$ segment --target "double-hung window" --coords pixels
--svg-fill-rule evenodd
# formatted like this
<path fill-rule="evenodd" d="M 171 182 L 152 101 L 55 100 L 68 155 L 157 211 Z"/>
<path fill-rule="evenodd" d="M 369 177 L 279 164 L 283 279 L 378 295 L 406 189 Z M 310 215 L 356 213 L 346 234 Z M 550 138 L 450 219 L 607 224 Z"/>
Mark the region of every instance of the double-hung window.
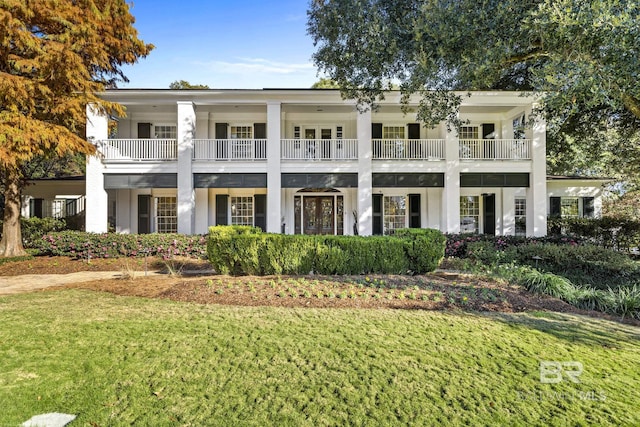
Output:
<path fill-rule="evenodd" d="M 156 197 L 156 231 L 159 233 L 177 233 L 177 198 L 169 196 L 170 197 Z"/>

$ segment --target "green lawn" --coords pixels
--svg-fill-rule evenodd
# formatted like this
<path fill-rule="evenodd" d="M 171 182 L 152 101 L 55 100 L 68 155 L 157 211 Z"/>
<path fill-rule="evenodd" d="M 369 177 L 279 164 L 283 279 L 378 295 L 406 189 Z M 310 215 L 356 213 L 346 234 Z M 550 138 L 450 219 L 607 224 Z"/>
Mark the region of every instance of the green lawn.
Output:
<path fill-rule="evenodd" d="M 39 413 L 56 412 L 79 414 L 71 426 L 155 425 L 371 425 L 640 425 L 640 328 L 588 318 L 546 313 L 522 314 L 482 314 L 389 310 L 299 309 L 208 306 L 117 296 L 86 291 L 71 290 L 0 297 L 0 425 L 16 425 Z M 584 366 L 580 385 L 566 380 L 557 384 L 540 383 L 539 361 L 578 361 Z"/>

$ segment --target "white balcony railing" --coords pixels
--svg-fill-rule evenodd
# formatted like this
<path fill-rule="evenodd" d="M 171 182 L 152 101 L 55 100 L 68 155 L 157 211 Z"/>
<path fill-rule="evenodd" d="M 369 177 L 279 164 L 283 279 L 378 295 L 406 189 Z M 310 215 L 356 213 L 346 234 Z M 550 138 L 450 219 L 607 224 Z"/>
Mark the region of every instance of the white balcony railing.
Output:
<path fill-rule="evenodd" d="M 177 159 L 177 139 L 109 139 L 100 141 L 98 146 L 106 161 L 168 161 Z"/>
<path fill-rule="evenodd" d="M 195 139 L 194 143 L 193 160 L 199 160 L 222 161 L 243 161 L 266 160 L 267 154 L 267 139 Z"/>
<path fill-rule="evenodd" d="M 396 139 L 372 139 L 373 159 L 380 160 L 440 160 L 444 159 L 444 139 L 418 139 L 414 140 Z"/>
<path fill-rule="evenodd" d="M 281 156 L 282 160 L 357 160 L 358 156 L 357 139 L 283 139 L 281 142 Z"/>
<path fill-rule="evenodd" d="M 459 155 L 461 160 L 531 160 L 531 140 L 527 139 L 461 139 L 459 142 Z"/>

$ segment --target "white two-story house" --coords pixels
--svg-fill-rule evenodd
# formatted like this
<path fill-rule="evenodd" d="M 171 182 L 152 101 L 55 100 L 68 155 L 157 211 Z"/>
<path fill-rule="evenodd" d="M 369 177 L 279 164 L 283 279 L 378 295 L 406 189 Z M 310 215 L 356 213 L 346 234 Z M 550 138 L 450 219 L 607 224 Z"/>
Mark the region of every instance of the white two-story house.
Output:
<path fill-rule="evenodd" d="M 88 106 L 87 136 L 99 153 L 88 158 L 86 176 L 86 231 L 106 232 L 109 224 L 121 233 L 175 232 L 188 234 L 206 233 L 209 226 L 223 224 L 255 225 L 269 232 L 293 234 L 390 234 L 399 228 L 411 227 L 434 228 L 448 233 L 471 232 L 505 235 L 545 236 L 553 197 L 554 209 L 574 204 L 582 214 L 599 214 L 599 183 L 553 181 L 554 195 L 548 194 L 545 160 L 546 131 L 544 121 L 525 127 L 537 99 L 514 92 L 478 92 L 464 98 L 458 114 L 467 124 L 458 130 L 448 129 L 445 123 L 431 129 L 416 121 L 415 114 L 401 112 L 400 93 L 389 93 L 374 111 L 359 112 L 354 101 L 342 99 L 338 90 L 288 89 L 240 90 L 166 90 L 122 89 L 103 92 L 100 97 L 126 106 L 127 116 L 110 118 L 98 114 Z M 557 198 L 571 199 L 571 203 L 557 202 Z"/>

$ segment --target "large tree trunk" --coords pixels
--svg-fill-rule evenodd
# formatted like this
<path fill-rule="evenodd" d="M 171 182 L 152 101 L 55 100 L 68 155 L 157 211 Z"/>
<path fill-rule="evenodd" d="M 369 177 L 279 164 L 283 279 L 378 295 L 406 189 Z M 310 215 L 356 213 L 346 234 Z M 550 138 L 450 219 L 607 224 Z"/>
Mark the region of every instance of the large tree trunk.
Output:
<path fill-rule="evenodd" d="M 7 170 L 3 172 L 4 177 L 5 191 L 4 195 L 5 201 L 2 236 L 0 243 L 0 257 L 11 257 L 27 255 L 23 247 L 20 222 L 21 204 L 21 182 L 20 175 L 15 171 Z"/>

